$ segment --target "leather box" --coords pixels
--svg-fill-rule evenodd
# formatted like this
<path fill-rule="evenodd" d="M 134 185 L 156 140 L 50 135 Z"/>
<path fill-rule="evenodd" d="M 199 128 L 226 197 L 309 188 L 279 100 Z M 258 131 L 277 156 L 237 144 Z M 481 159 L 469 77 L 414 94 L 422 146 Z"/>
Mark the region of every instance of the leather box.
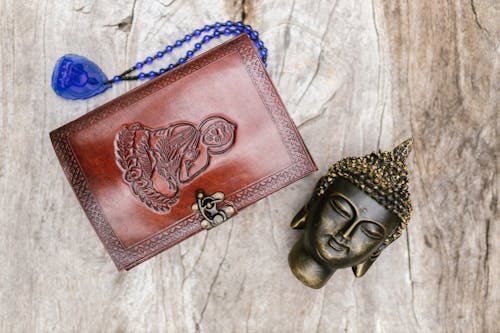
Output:
<path fill-rule="evenodd" d="M 251 40 L 243 34 L 196 57 L 175 69 L 119 97 L 50 133 L 53 146 L 69 182 L 91 223 L 119 270 L 129 269 L 149 258 L 202 230 L 204 217 L 196 208 L 197 196 L 200 189 L 208 195 L 221 191 L 224 195 L 223 207 L 230 207 L 235 213 L 317 169 L 268 75 Z"/>

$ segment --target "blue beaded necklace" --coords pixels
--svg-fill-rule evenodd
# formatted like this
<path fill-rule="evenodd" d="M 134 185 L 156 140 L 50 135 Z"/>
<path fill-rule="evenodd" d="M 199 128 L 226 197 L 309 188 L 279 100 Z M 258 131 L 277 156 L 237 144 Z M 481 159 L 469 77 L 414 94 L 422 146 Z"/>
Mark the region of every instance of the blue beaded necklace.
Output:
<path fill-rule="evenodd" d="M 67 54 L 57 60 L 52 77 L 52 87 L 56 94 L 64 98 L 73 100 L 80 99 L 86 99 L 102 93 L 113 85 L 125 80 L 141 80 L 152 79 L 167 72 L 184 63 L 202 49 L 203 45 L 207 44 L 213 39 L 217 39 L 223 36 L 235 36 L 245 33 L 253 40 L 261 58 L 267 68 L 267 60 L 268 52 L 259 36 L 258 32 L 252 29 L 251 25 L 244 25 L 243 22 L 236 22 L 228 21 L 224 23 L 217 22 L 212 25 L 206 25 L 201 29 L 197 29 L 178 40 L 173 45 L 169 45 L 163 50 L 159 51 L 153 56 L 148 57 L 144 60 L 138 62 L 133 66 L 122 73 L 114 76 L 112 79 L 108 79 L 101 69 L 93 62 L 85 57 L 73 54 Z M 151 65 L 155 60 L 163 58 L 165 54 L 171 54 L 175 48 L 179 48 L 192 41 L 196 41 L 193 48 L 187 51 L 184 57 L 180 57 L 176 62 L 169 65 L 156 71 L 142 71 L 136 75 L 129 75 L 137 70 L 140 71 L 147 65 Z"/>

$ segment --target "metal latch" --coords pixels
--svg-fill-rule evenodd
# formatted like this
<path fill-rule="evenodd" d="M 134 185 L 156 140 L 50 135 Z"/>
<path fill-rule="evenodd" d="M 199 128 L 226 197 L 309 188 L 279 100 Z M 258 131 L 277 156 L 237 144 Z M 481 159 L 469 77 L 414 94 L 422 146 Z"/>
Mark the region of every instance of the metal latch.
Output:
<path fill-rule="evenodd" d="M 222 207 L 218 208 L 217 205 L 223 202 L 225 197 L 224 192 L 216 192 L 211 195 L 207 195 L 202 191 L 198 191 L 196 197 L 196 202 L 192 206 L 192 210 L 201 214 L 204 219 L 201 223 L 201 227 L 205 229 L 210 229 L 224 222 L 236 213 L 236 211 L 234 207 L 230 205 L 226 205 Z"/>

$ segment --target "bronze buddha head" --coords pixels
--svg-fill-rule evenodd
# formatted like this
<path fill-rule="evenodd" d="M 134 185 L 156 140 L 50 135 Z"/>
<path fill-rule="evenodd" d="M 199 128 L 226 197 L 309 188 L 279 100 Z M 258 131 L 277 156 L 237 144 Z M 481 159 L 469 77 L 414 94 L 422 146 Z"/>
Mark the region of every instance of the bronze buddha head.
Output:
<path fill-rule="evenodd" d="M 408 173 L 406 161 L 412 146 L 412 139 L 408 139 L 390 152 L 377 152 L 361 157 L 348 157 L 332 165 L 327 174 L 318 181 L 312 198 L 293 219 L 291 225 L 292 229 L 304 229 L 304 233 L 289 254 L 289 264 L 294 275 L 307 286 L 320 289 L 337 269 L 351 267 L 356 277 L 362 277 L 386 247 L 401 235 L 409 220 L 412 208 L 408 188 Z"/>

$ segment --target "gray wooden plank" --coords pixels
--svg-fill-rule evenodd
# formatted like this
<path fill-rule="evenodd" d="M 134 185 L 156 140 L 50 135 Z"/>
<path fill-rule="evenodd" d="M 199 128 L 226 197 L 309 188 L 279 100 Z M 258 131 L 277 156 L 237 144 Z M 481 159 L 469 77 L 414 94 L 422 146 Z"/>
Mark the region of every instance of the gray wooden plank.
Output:
<path fill-rule="evenodd" d="M 498 215 L 498 72 L 499 7 L 496 1 L 420 2 L 278 1 L 160 1 L 122 0 L 114 2 L 76 0 L 71 2 L 0 0 L 0 261 L 0 332 L 62 331 L 273 332 L 347 331 L 352 332 L 498 332 L 500 257 Z M 57 57 L 69 52 L 87 55 L 110 74 L 127 67 L 197 26 L 227 18 L 237 20 L 243 17 L 260 32 L 269 49 L 269 72 L 321 171 L 280 191 L 241 212 L 232 222 L 195 236 L 126 273 L 117 273 L 68 186 L 50 145 L 48 132 L 132 88 L 136 83 L 123 84 L 89 101 L 67 102 L 54 95 L 49 87 L 52 67 Z M 388 149 L 410 135 L 416 140 L 410 165 L 415 212 L 407 232 L 384 253 L 367 275 L 358 281 L 349 270 L 338 271 L 324 290 L 310 290 L 301 285 L 289 271 L 286 257 L 298 234 L 287 227 L 290 219 L 306 199 L 317 178 L 335 161 L 345 156 L 363 154 L 376 149 Z"/>

